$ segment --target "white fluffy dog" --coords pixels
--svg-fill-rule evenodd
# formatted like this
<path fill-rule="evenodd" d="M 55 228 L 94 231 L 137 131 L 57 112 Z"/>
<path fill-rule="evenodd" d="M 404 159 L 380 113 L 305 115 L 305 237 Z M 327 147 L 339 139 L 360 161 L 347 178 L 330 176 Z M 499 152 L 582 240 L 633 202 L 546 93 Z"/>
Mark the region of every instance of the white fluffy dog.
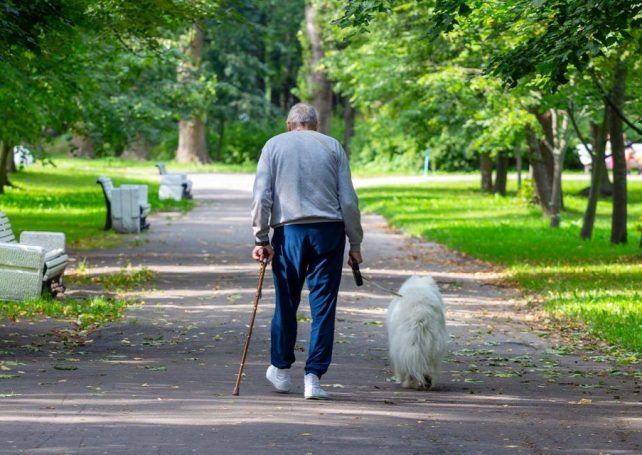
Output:
<path fill-rule="evenodd" d="M 447 350 L 448 336 L 445 325 L 445 319 L 442 298 L 437 285 L 431 277 L 423 277 L 413 276 L 406 281 L 399 290 L 400 297 L 395 297 L 389 305 L 387 313 L 387 327 L 389 343 L 389 356 L 397 382 L 406 388 L 428 389 L 434 384 L 439 373 L 441 362 Z"/>

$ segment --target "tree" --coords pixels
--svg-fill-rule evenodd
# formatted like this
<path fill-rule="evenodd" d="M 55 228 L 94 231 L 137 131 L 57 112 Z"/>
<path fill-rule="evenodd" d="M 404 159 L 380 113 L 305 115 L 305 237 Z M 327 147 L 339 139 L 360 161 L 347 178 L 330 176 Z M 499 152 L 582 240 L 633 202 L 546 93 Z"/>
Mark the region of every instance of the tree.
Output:
<path fill-rule="evenodd" d="M 615 65 L 613 77 L 613 91 L 610 100 L 609 132 L 613 161 L 613 205 L 611 235 L 611 243 L 627 243 L 627 170 L 622 118 L 617 114 L 617 110 L 622 111 L 624 100 L 627 72 L 623 61 L 619 58 Z"/>
<path fill-rule="evenodd" d="M 614 176 L 613 209 L 611 242 L 616 243 L 626 243 L 626 210 L 627 198 L 623 135 L 623 122 L 640 134 L 642 130 L 625 117 L 624 110 L 626 79 L 626 64 L 620 60 L 620 56 L 640 55 L 639 39 L 642 22 L 642 2 L 626 0 L 598 0 L 590 2 L 579 0 L 553 0 L 545 2 L 519 1 L 509 7 L 502 7 L 500 17 L 504 17 L 500 33 L 518 33 L 519 41 L 510 49 L 497 53 L 489 68 L 490 72 L 497 75 L 513 86 L 525 80 L 531 80 L 543 90 L 554 91 L 569 83 L 569 74 L 574 70 L 591 72 L 596 61 L 609 54 L 618 56 L 617 63 L 613 67 L 613 91 L 610 95 L 603 89 L 598 79 L 593 78 L 610 107 L 609 126 L 614 157 Z M 466 0 L 444 0 L 437 3 L 435 16 L 446 20 L 442 21 L 441 30 L 453 30 L 471 18 L 482 17 L 488 10 Z M 586 219 L 589 223 L 593 218 L 589 215 Z"/>
<path fill-rule="evenodd" d="M 332 87 L 326 71 L 322 63 L 325 53 L 321 33 L 321 29 L 318 16 L 319 0 L 309 0 L 305 7 L 305 31 L 310 48 L 309 67 L 307 71 L 307 87 L 311 101 L 319 116 L 318 131 L 325 134 L 329 134 L 330 126 L 330 122 L 332 115 Z"/>
<path fill-rule="evenodd" d="M 208 118 L 212 132 L 210 136 L 215 159 L 231 162 L 254 161 L 267 137 L 284 128 L 284 114 L 298 100 L 291 91 L 297 84 L 297 77 L 302 64 L 302 51 L 300 42 L 297 36 L 304 18 L 304 0 L 294 0 L 284 2 L 277 0 L 246 0 L 237 2 L 237 9 L 243 20 L 214 24 L 207 27 L 207 38 L 209 43 L 204 56 L 204 62 L 216 76 L 216 97 L 208 106 Z"/>
<path fill-rule="evenodd" d="M 194 162 L 200 164 L 211 162 L 208 152 L 205 127 L 206 117 L 204 109 L 196 109 L 182 117 L 179 123 L 179 140 L 176 155 L 176 161 L 180 163 L 187 163 Z M 180 62 L 177 70 L 178 76 L 178 82 L 184 86 L 186 90 L 194 92 L 193 84 L 206 76 L 201 75 L 202 61 L 205 35 L 202 24 L 196 22 L 188 33 L 184 53 L 186 58 Z"/>
<path fill-rule="evenodd" d="M 610 124 L 610 107 L 605 102 L 603 112 L 603 121 L 599 124 L 595 122 L 591 123 L 592 134 L 591 135 L 592 141 L 591 145 L 592 155 L 591 184 L 589 190 L 587 205 L 583 217 L 582 227 L 580 233 L 580 238 L 587 240 L 591 239 L 596 215 L 598 199 L 601 193 L 602 175 L 606 175 L 606 168 L 604 164 L 606 143 L 607 141 L 607 131 Z M 578 135 L 580 134 L 578 128 Z"/>
<path fill-rule="evenodd" d="M 99 83 L 106 78 L 95 69 L 102 66 L 103 61 L 95 56 L 135 53 L 139 49 L 161 49 L 163 39 L 196 18 L 207 16 L 221 19 L 234 16 L 226 0 L 151 0 L 144 2 L 93 0 L 36 0 L 28 2 L 1 0 L 0 5 L 0 116 L 4 119 L 0 126 L 0 139 L 5 145 L 40 140 L 43 130 L 50 129 L 61 132 L 71 127 L 92 128 L 93 119 L 105 118 L 91 114 L 91 101 L 103 102 L 104 87 Z M 104 52 L 108 46 L 114 46 L 114 52 Z M 6 175 L 0 174 L 0 182 L 6 182 Z M 5 160 L 8 147 L 3 147 Z"/>
<path fill-rule="evenodd" d="M 640 56 L 639 41 L 642 19 L 642 2 L 626 0 L 595 0 L 588 3 L 582 0 L 553 0 L 545 2 L 533 2 L 528 0 L 479 2 L 474 0 L 449 0 L 421 1 L 411 4 L 393 0 L 349 0 L 338 23 L 344 26 L 372 29 L 382 16 L 407 15 L 408 10 L 422 11 L 425 17 L 425 35 L 433 38 L 446 35 L 452 39 L 465 38 L 462 43 L 470 55 L 483 47 L 484 59 L 479 66 L 489 75 L 495 76 L 514 89 L 535 91 L 540 101 L 529 108 L 538 123 L 530 122 L 525 129 L 536 192 L 545 213 L 551 217 L 551 227 L 559 226 L 562 203 L 561 178 L 563 158 L 567 143 L 568 119 L 566 107 L 555 101 L 555 94 L 569 86 L 573 72 L 595 71 L 596 62 L 608 55 Z M 626 180 L 623 155 L 622 122 L 640 134 L 642 129 L 626 117 L 624 106 L 626 96 L 621 68 L 606 79 L 614 79 L 614 87 L 621 87 L 621 91 L 609 93 L 601 91 L 614 116 L 609 117 L 610 129 L 618 135 L 613 144 L 616 154 L 617 170 L 614 174 L 614 206 L 612 242 L 624 241 L 626 226 Z"/>

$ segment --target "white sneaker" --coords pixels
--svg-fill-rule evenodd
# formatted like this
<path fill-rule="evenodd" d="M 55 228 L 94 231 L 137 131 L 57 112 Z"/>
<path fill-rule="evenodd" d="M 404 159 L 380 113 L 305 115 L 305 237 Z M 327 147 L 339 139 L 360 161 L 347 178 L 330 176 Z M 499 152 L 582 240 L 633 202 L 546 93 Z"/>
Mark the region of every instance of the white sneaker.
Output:
<path fill-rule="evenodd" d="M 266 377 L 271 383 L 278 393 L 288 393 L 291 389 L 292 386 L 289 369 L 279 369 L 271 364 L 266 372 Z"/>
<path fill-rule="evenodd" d="M 305 399 L 317 400 L 321 400 L 328 399 L 328 393 L 321 388 L 319 379 L 314 373 L 310 373 L 305 375 L 304 380 L 304 395 Z"/>

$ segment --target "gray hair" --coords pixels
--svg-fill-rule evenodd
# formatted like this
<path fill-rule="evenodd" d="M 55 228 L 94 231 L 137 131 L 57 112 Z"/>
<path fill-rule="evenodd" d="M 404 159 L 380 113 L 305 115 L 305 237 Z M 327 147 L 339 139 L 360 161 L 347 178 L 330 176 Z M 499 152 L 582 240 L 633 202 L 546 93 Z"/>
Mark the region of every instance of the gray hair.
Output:
<path fill-rule="evenodd" d="M 290 110 L 287 119 L 287 123 L 291 123 L 294 124 L 298 123 L 303 124 L 315 124 L 318 122 L 317 113 L 315 109 L 310 105 L 303 103 L 296 103 Z"/>

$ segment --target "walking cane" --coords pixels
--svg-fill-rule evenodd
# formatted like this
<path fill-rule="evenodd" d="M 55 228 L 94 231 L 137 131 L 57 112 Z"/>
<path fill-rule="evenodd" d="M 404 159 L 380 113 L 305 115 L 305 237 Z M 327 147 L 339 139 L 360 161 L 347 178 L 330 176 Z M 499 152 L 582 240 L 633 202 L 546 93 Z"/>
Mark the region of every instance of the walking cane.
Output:
<path fill-rule="evenodd" d="M 262 294 L 262 287 L 265 273 L 268 262 L 267 258 L 261 261 L 258 283 L 254 303 L 253 311 L 245 342 L 244 350 L 242 355 L 238 374 L 232 395 L 237 396 L 239 395 L 240 387 L 245 363 L 250 343 L 258 307 L 258 304 Z"/>

